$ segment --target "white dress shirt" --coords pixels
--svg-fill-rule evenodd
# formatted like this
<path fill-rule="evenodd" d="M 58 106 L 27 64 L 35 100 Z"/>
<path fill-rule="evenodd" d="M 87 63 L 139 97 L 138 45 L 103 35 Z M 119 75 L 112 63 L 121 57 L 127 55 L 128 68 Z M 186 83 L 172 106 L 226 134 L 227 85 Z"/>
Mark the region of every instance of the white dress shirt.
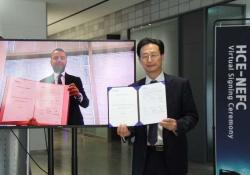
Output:
<path fill-rule="evenodd" d="M 61 74 L 62 75 L 61 78 L 62 84 L 65 85 L 65 71 L 61 73 L 59 74 L 60 73 L 55 73 L 55 71 L 53 75 L 54 75 L 55 84 L 58 84 L 58 76 Z M 79 92 L 79 96 L 74 96 L 75 100 L 76 99 L 80 102 L 82 102 L 83 98 L 82 94 Z"/>
<path fill-rule="evenodd" d="M 61 72 L 63 73 L 59 73 L 62 75 L 61 78 L 62 84 L 65 85 L 65 72 Z M 54 75 L 55 84 L 58 84 L 58 78 L 59 74 L 57 73 L 54 72 L 53 76 Z"/>
<path fill-rule="evenodd" d="M 163 131 L 163 127 L 158 124 L 157 137 L 157 143 L 156 141 L 155 145 L 163 145 L 163 137 L 162 135 Z M 156 80 L 158 82 L 163 81 L 163 82 L 165 81 L 164 74 L 162 71 L 157 78 L 153 80 Z M 150 82 L 154 79 L 152 79 L 148 76 L 146 74 L 146 79 L 145 84 L 150 84 Z M 147 133 L 149 129 L 149 125 L 147 125 Z M 149 141 L 148 143 L 147 141 L 147 145 L 150 145 Z"/>

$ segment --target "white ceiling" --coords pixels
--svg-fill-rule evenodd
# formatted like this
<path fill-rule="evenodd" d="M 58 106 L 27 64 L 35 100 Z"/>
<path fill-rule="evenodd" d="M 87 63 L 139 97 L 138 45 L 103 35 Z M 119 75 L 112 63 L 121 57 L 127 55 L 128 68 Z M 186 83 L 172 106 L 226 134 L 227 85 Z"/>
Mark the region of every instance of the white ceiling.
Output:
<path fill-rule="evenodd" d="M 131 6 L 140 2 L 144 1 L 145 0 L 46 0 L 47 4 L 48 24 L 48 35 L 51 35 L 56 33 L 70 28 L 81 24 L 86 22 L 106 15 L 124 8 Z M 75 15 L 72 15 L 76 13 L 79 13 Z"/>

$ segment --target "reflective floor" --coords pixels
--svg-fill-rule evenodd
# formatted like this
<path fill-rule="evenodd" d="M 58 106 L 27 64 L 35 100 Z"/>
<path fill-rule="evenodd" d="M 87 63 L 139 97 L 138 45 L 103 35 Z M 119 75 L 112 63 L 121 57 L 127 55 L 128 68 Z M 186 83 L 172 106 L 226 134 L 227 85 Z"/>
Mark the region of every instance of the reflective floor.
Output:
<path fill-rule="evenodd" d="M 88 136 L 87 136 L 82 133 L 78 133 L 78 175 L 127 175 L 131 174 L 132 147 L 126 144 L 118 142 L 108 142 L 106 139 Z M 54 175 L 71 175 L 71 130 L 67 130 L 54 130 Z M 189 164 L 189 175 L 213 175 L 213 169 L 211 165 L 207 165 L 191 162 Z M 44 170 L 48 171 L 47 155 L 46 151 L 34 151 L 30 154 Z M 45 175 L 46 173 L 39 169 L 35 163 L 30 160 L 31 167 L 31 171 L 32 175 Z"/>

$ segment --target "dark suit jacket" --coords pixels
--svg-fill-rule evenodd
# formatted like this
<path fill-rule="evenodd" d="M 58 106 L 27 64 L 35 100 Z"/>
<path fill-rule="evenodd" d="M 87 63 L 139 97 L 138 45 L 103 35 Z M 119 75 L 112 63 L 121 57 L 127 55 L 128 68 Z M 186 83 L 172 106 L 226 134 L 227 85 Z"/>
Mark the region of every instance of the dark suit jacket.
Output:
<path fill-rule="evenodd" d="M 75 83 L 76 86 L 79 90 L 83 97 L 83 99 L 81 103 L 76 99 L 74 97 L 70 97 L 69 107 L 68 116 L 68 125 L 82 125 L 84 124 L 83 117 L 81 113 L 79 105 L 85 108 L 88 107 L 89 103 L 89 101 L 84 91 L 81 80 L 80 78 L 69 74 L 65 73 L 65 84 L 68 85 L 72 83 Z M 41 82 L 50 83 L 55 83 L 54 77 L 53 73 L 52 75 L 41 80 Z"/>
<path fill-rule="evenodd" d="M 198 116 L 192 94 L 190 86 L 188 80 L 181 78 L 169 75 L 164 74 L 166 83 L 167 108 L 168 116 L 177 120 L 177 136 L 173 132 L 163 128 L 163 134 L 164 152 L 161 152 L 165 155 L 166 165 L 168 171 L 167 175 L 185 175 L 187 172 L 187 143 L 186 132 L 194 127 L 198 121 Z M 132 132 L 131 136 L 135 136 L 133 151 L 132 174 L 135 175 L 142 175 L 144 169 L 146 157 L 147 141 L 147 126 L 138 126 L 132 128 L 131 131 Z M 132 85 L 141 85 L 145 84 L 145 78 L 139 81 Z"/>

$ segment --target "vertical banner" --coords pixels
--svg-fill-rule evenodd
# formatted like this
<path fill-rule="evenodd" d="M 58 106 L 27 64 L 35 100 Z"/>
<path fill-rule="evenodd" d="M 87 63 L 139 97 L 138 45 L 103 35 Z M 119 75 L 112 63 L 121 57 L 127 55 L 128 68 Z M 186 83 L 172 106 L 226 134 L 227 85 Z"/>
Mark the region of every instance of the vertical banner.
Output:
<path fill-rule="evenodd" d="M 215 28 L 216 35 L 215 42 L 216 69 L 215 78 L 215 156 L 215 167 L 216 175 L 250 175 L 250 108 L 249 104 L 250 92 L 250 70 L 249 72 L 250 66 L 250 26 L 220 26 Z"/>

